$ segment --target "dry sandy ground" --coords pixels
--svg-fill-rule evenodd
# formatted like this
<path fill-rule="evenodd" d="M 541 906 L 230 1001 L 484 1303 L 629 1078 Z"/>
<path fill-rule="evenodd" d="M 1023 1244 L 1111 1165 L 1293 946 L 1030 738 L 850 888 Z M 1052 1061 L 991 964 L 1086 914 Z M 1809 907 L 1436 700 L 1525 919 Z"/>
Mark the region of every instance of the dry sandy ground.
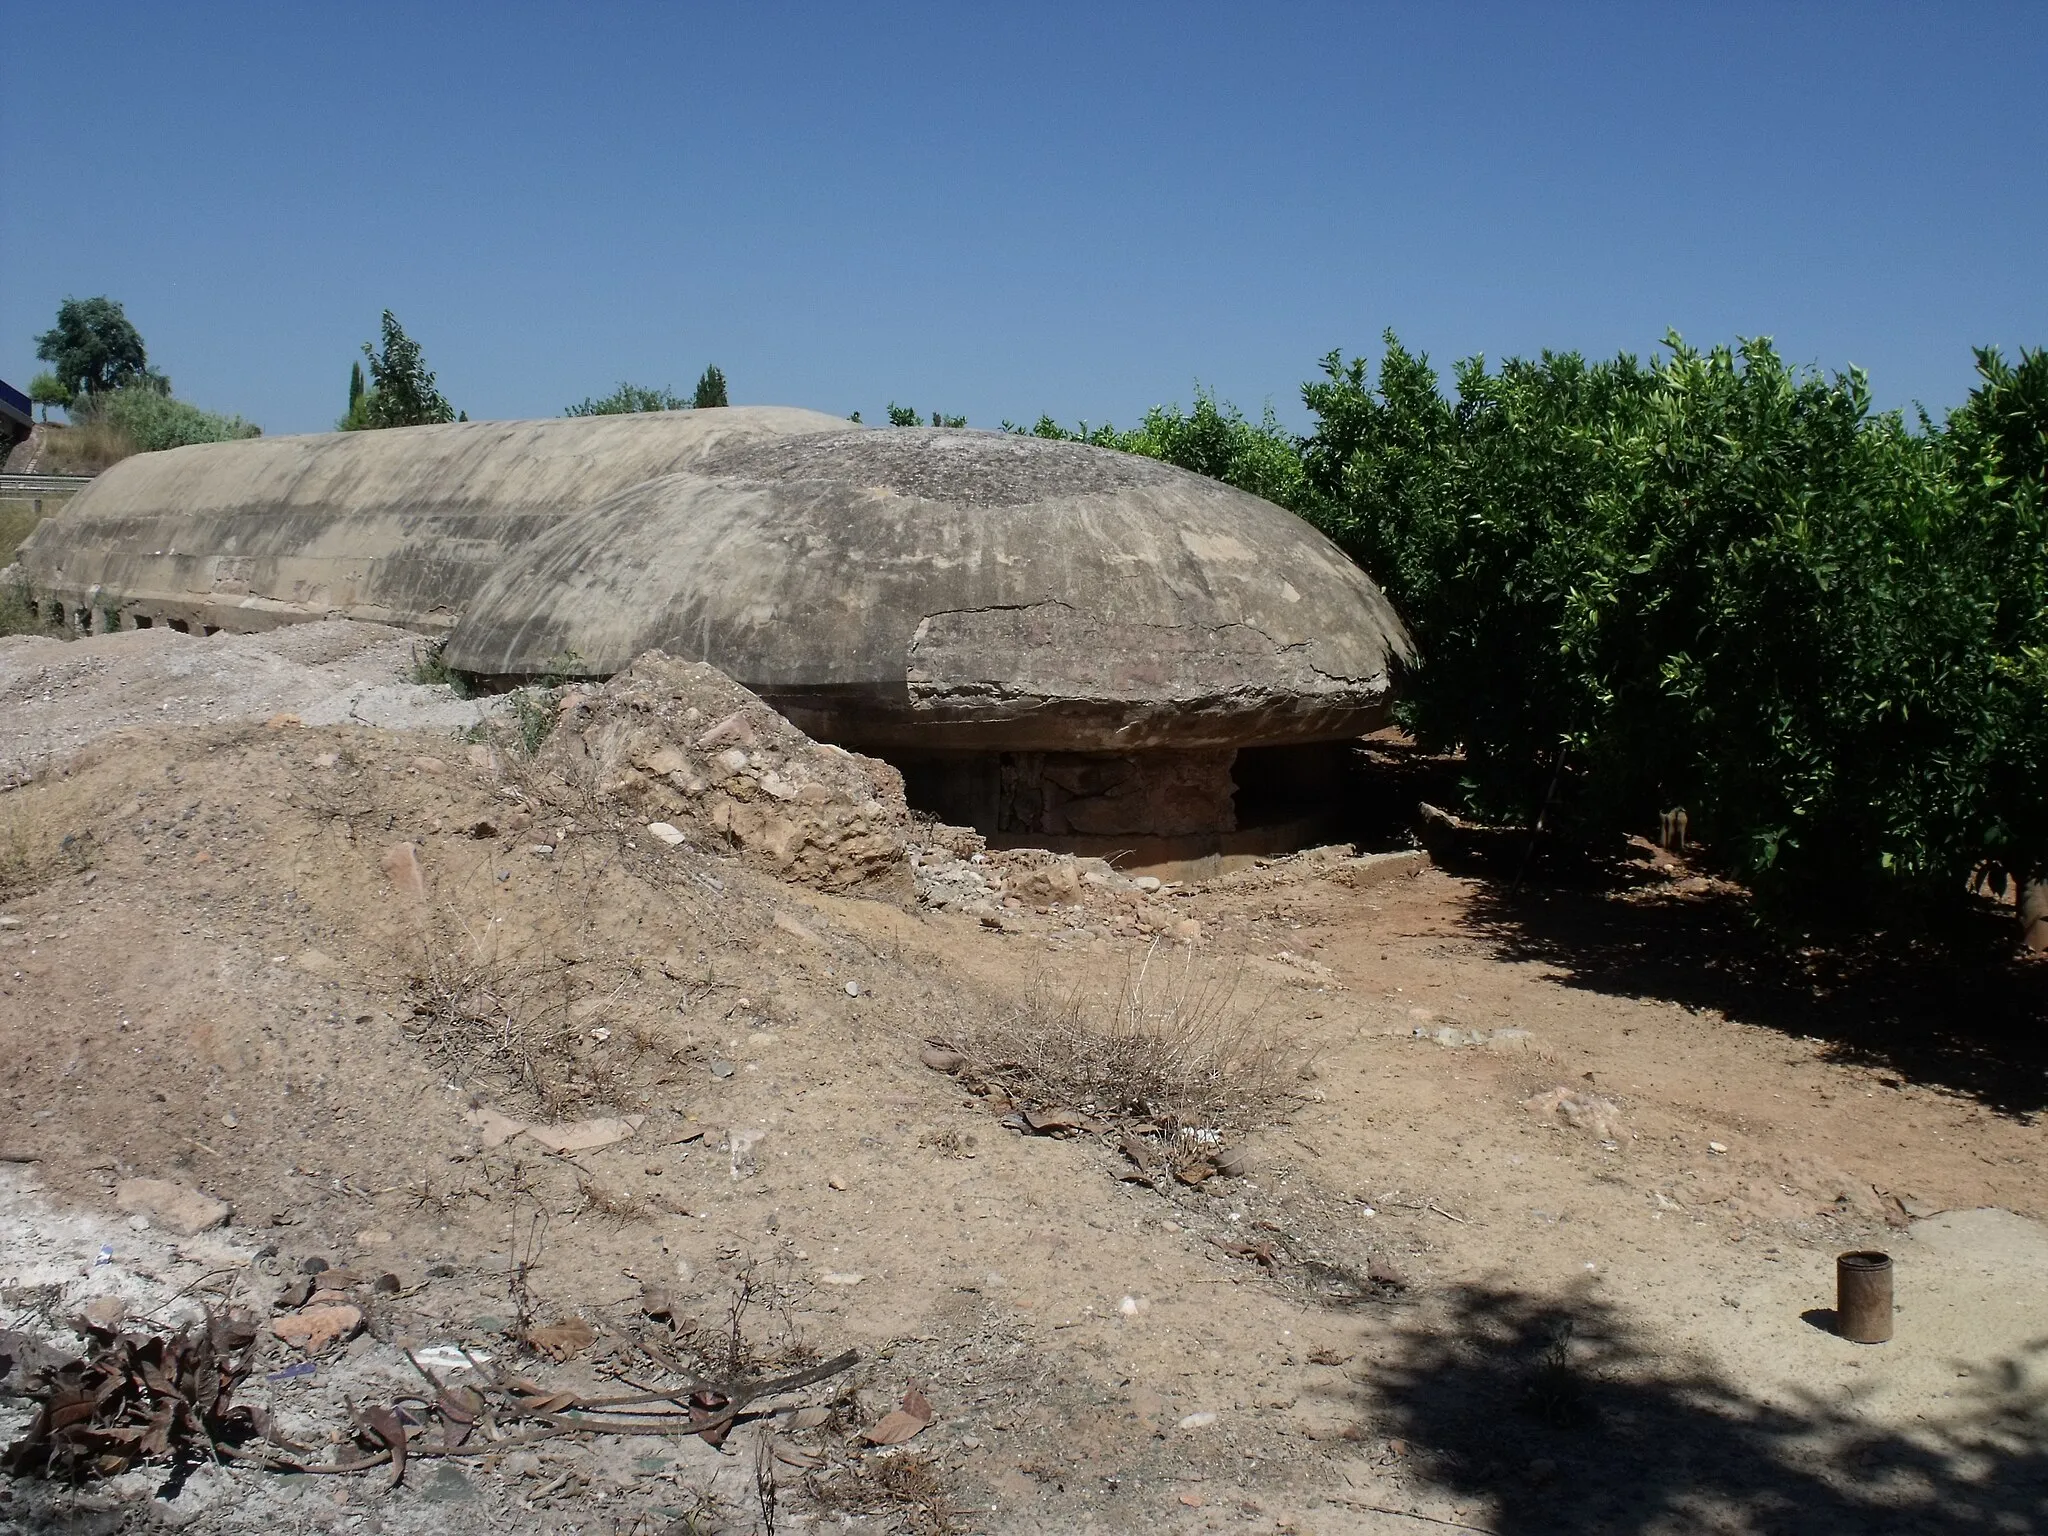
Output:
<path fill-rule="evenodd" d="M 1311 856 L 1088 914 L 1010 910 L 1003 923 L 800 892 L 589 810 L 550 809 L 510 753 L 469 749 L 453 733 L 337 724 L 126 726 L 83 745 L 100 698 L 156 689 L 196 639 L 120 652 L 121 635 L 32 660 L 92 670 L 93 703 L 0 716 L 0 750 L 43 760 L 34 782 L 0 796 L 0 845 L 19 855 L 0 913 L 0 1152 L 40 1160 L 0 1165 L 0 1325 L 50 1329 L 95 1293 L 168 1318 L 223 1293 L 264 1313 L 309 1257 L 399 1286 L 360 1295 L 369 1328 L 298 1376 L 299 1351 L 271 1339 L 250 1386 L 304 1437 L 417 1383 L 400 1346 L 467 1345 L 570 1391 L 648 1374 L 647 1344 L 700 1359 L 746 1282 L 745 1347 L 758 1363 L 861 1351 L 856 1369 L 798 1396 L 833 1417 L 785 1437 L 815 1469 L 773 1462 L 775 1528 L 931 1531 L 2023 1531 L 2048 1528 L 2048 1194 L 2038 1053 L 1981 1045 L 1974 993 L 1891 980 L 1816 994 L 1766 967 L 1677 871 L 1642 865 L 1635 889 L 1506 891 L 1480 878 Z M 516 1457 L 416 1465 L 403 1481 L 203 1468 L 167 1498 L 151 1474 L 64 1494 L 24 1479 L 6 1485 L 0 1529 L 391 1532 L 759 1530 L 761 1421 L 715 1450 L 694 1439 L 563 1438 Z M 1148 964 L 1229 987 L 1231 1016 L 1288 1040 L 1286 1092 L 1242 1176 L 1155 1190 L 1101 1136 L 1025 1136 L 918 1056 L 927 1038 L 969 1035 L 1034 991 L 1108 998 Z M 1881 1245 L 1898 1260 L 1898 1337 L 1853 1346 L 1827 1328 L 1835 1253 Z M 134 1175 L 179 1181 L 231 1203 L 231 1223 L 192 1239 L 116 1209 L 114 1188 Z M 628 1111 L 646 1117 L 614 1146 L 558 1157 L 523 1135 L 490 1147 L 477 1108 L 544 1124 Z M 506 1335 L 520 1319 L 585 1319 L 599 1342 L 558 1365 Z M 936 1417 L 906 1448 L 864 1450 L 858 1435 L 916 1385 Z M 398 841 L 419 845 L 425 895 L 395 890 L 382 857 Z M 232 714 L 259 722 L 288 707 L 248 688 Z M 646 1287 L 670 1291 L 678 1326 L 642 1315 Z M 19 1432 L 25 1408 L 0 1398 L 0 1438 Z M 0 641 L 0 675 L 20 679 L 22 653 Z"/>

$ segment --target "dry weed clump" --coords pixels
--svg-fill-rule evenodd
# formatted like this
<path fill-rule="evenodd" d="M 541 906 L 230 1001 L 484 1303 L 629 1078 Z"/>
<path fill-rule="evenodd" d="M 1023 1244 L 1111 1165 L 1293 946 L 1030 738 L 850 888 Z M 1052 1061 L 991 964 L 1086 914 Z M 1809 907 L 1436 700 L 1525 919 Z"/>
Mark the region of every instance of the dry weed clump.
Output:
<path fill-rule="evenodd" d="M 95 849 L 91 834 L 58 834 L 39 819 L 33 801 L 22 795 L 0 817 L 0 901 L 28 893 L 65 874 L 81 872 L 90 867 Z"/>
<path fill-rule="evenodd" d="M 56 629 L 40 614 L 27 588 L 22 585 L 10 584 L 0 588 L 0 637 L 49 633 L 63 635 L 69 632 Z M 0 558 L 11 558 L 11 540 L 18 545 L 34 525 L 19 526 L 7 520 L 5 512 L 0 510 Z"/>
<path fill-rule="evenodd" d="M 956 1509 L 936 1459 L 921 1451 L 900 1450 L 866 1457 L 811 1485 L 812 1496 L 823 1510 L 845 1516 L 868 1514 L 894 1516 L 912 1536 L 951 1536 L 962 1528 L 956 1521 Z"/>
<path fill-rule="evenodd" d="M 95 475 L 141 450 L 132 434 L 114 422 L 94 418 L 68 425 L 45 424 L 43 445 L 33 472 L 48 475 Z"/>
<path fill-rule="evenodd" d="M 1022 1105 L 1058 1107 L 1105 1120 L 1242 1135 L 1279 1115 L 1296 1072 L 1293 1051 L 1262 1003 L 1242 998 L 1240 972 L 1220 970 L 1191 954 L 1176 963 L 1156 947 L 1125 978 L 1113 1000 L 1094 999 L 1078 987 L 1061 988 L 1045 977 L 1036 978 L 1012 1005 L 985 1023 L 961 1028 L 956 1044 L 969 1063 L 966 1071 Z"/>
<path fill-rule="evenodd" d="M 659 1037 L 645 1027 L 622 1031 L 616 1048 L 607 1020 L 637 982 L 630 971 L 602 994 L 553 957 L 530 957 L 508 950 L 494 934 L 472 935 L 452 915 L 422 928 L 407 969 L 413 1014 L 407 1030 L 436 1059 L 459 1074 L 528 1095 L 552 1118 L 593 1108 L 638 1108 L 632 1072 Z"/>

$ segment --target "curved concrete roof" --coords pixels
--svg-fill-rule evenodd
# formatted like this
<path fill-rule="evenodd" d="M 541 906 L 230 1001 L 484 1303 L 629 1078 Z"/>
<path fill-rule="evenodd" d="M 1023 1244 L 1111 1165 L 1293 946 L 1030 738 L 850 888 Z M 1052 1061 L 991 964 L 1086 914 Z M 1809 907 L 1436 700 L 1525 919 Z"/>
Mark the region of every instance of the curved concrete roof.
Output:
<path fill-rule="evenodd" d="M 841 419 L 790 407 L 741 407 L 518 422 L 475 422 L 198 445 L 134 456 L 115 465 L 32 535 L 17 557 L 32 587 L 86 607 L 112 602 L 161 617 L 243 631 L 332 615 L 445 631 L 482 580 L 512 549 L 619 490 L 696 465 L 711 452 L 755 439 L 842 428 Z"/>
<path fill-rule="evenodd" d="M 817 735 L 851 745 L 990 750 L 1111 750 L 1342 739 L 1383 722 L 1394 662 L 1411 654 L 1405 629 L 1375 584 L 1323 536 L 1285 509 L 1201 476 L 1111 450 L 998 433 L 935 429 L 846 430 L 723 443 L 688 469 L 634 485 L 543 532 L 508 557 L 474 596 L 443 654 L 450 666 L 490 676 L 609 675 L 649 648 L 718 666 Z"/>

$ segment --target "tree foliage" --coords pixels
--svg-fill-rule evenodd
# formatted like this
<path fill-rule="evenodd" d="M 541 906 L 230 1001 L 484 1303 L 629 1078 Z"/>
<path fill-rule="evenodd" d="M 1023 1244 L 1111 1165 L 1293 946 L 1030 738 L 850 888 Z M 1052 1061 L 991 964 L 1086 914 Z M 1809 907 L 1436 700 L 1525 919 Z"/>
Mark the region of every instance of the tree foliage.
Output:
<path fill-rule="evenodd" d="M 1814 911 L 1920 915 L 1961 900 L 1973 876 L 2048 877 L 2048 354 L 1978 352 L 1979 386 L 1943 423 L 1874 411 L 1862 373 L 1816 374 L 1789 368 L 1766 340 L 1701 351 L 1671 335 L 1661 357 L 1590 362 L 1573 353 L 1456 366 L 1449 396 L 1431 364 L 1389 334 L 1377 368 L 1333 352 L 1302 392 L 1314 429 L 1301 439 L 1199 392 L 1193 409 L 1156 407 L 1135 430 L 1039 422 L 1005 429 L 1143 454 L 1235 485 L 1302 513 L 1379 579 L 1415 634 L 1423 660 L 1403 681 L 1401 717 L 1427 747 L 1463 753 L 1468 807 L 1485 816 L 1560 824 L 1591 840 L 1654 827 L 1659 811 L 1682 805 L 1722 866 L 1751 884 L 1768 915 L 1796 928 Z"/>
<path fill-rule="evenodd" d="M 102 394 L 150 376 L 144 343 L 119 302 L 103 296 L 86 299 L 67 298 L 60 306 L 55 326 L 37 338 L 37 358 L 52 365 L 56 380 L 72 396 Z"/>
<path fill-rule="evenodd" d="M 392 312 L 387 309 L 382 314 L 381 347 L 362 346 L 369 373 L 368 385 L 358 394 L 352 377 L 350 409 L 338 425 L 341 430 L 377 429 L 455 421 L 458 415 L 436 386 L 436 375 L 425 367 L 422 349 L 406 333 Z"/>
<path fill-rule="evenodd" d="M 75 398 L 74 392 L 51 371 L 41 371 L 31 379 L 29 393 L 31 401 L 42 408 L 44 421 L 48 419 L 48 411 L 51 407 L 68 408 Z"/>
<path fill-rule="evenodd" d="M 621 381 L 613 392 L 603 397 L 589 397 L 565 410 L 565 416 L 582 417 L 691 409 L 694 403 L 666 388 L 656 388 L 637 385 Z"/>
<path fill-rule="evenodd" d="M 1472 804 L 1491 814 L 1531 818 L 1545 804 L 1589 833 L 1648 827 L 1657 810 L 1682 804 L 1725 863 L 1790 916 L 1811 891 L 1878 907 L 1959 897 L 1971 873 L 1987 864 L 2023 877 L 2048 872 L 2048 817 L 2041 792 L 2048 763 L 2048 543 L 2040 447 L 2048 430 L 2048 358 L 2027 352 L 2017 367 L 1981 352 L 1979 388 L 1943 427 L 1874 412 L 1860 372 L 1823 377 L 1791 370 L 1765 340 L 1702 352 L 1671 336 L 1661 360 L 1588 363 L 1574 353 L 1457 367 L 1455 401 L 1444 398 L 1430 364 L 1389 337 L 1375 382 L 1363 362 L 1331 355 L 1303 395 L 1318 424 L 1301 446 L 1306 512 L 1380 580 L 1415 631 L 1425 658 L 1407 684 L 1404 714 L 1423 743 L 1465 752 Z"/>
<path fill-rule="evenodd" d="M 696 385 L 692 404 L 696 409 L 726 408 L 729 404 L 726 378 L 721 370 L 715 363 L 707 366 Z"/>
<path fill-rule="evenodd" d="M 1302 510 L 1305 487 L 1300 443 L 1283 428 L 1269 405 L 1255 423 L 1230 404 L 1218 402 L 1210 392 L 1197 390 L 1195 407 L 1186 413 L 1177 405 L 1152 407 L 1138 428 L 1123 432 L 1108 424 L 1092 427 L 1085 421 L 1071 430 L 1044 415 L 1029 429 L 1005 421 L 1004 430 L 1051 439 L 1084 442 L 1158 459 L 1225 482 L 1295 510 Z"/>

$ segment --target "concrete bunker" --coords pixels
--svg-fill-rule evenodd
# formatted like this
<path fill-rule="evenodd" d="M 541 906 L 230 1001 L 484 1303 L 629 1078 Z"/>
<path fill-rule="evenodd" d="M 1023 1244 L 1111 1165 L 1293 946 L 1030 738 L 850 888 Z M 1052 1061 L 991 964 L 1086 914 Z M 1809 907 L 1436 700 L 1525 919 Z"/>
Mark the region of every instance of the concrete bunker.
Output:
<path fill-rule="evenodd" d="M 805 411 L 742 408 L 547 422 L 481 423 L 206 445 L 137 457 L 113 468 L 24 546 L 21 572 L 37 592 L 125 627 L 247 631 L 308 618 L 361 617 L 446 635 L 442 661 L 491 685 L 614 674 L 651 649 L 718 667 L 816 738 L 888 760 L 902 771 L 912 806 L 1008 845 L 1047 846 L 1146 864 L 1291 849 L 1329 835 L 1348 743 L 1384 723 L 1409 638 L 1372 580 L 1308 524 L 1276 505 L 1168 465 L 1087 445 L 956 429 L 863 429 Z"/>
<path fill-rule="evenodd" d="M 1292 513 L 1223 484 L 1146 459 L 1080 444 L 955 429 L 841 430 L 725 444 L 684 472 L 637 484 L 523 545 L 477 592 L 443 653 L 449 665 L 487 678 L 612 674 L 650 648 L 720 667 L 816 737 L 885 759 L 902 770 L 912 807 L 979 830 L 998 844 L 1049 846 L 1149 863 L 1292 848 L 1326 834 L 1345 743 L 1385 723 L 1396 666 L 1411 654 L 1405 630 L 1376 585 L 1333 545 Z"/>
<path fill-rule="evenodd" d="M 257 438 L 135 455 L 113 465 L 32 533 L 17 555 L 21 576 L 42 602 L 106 613 L 108 629 L 160 624 L 186 632 L 253 632 L 307 619 L 354 618 L 445 634 L 485 576 L 511 549 L 621 488 L 688 466 L 718 444 L 783 432 L 812 432 L 844 425 L 835 418 L 797 409 L 759 407 L 541 421 L 459 423 L 379 431 Z"/>

